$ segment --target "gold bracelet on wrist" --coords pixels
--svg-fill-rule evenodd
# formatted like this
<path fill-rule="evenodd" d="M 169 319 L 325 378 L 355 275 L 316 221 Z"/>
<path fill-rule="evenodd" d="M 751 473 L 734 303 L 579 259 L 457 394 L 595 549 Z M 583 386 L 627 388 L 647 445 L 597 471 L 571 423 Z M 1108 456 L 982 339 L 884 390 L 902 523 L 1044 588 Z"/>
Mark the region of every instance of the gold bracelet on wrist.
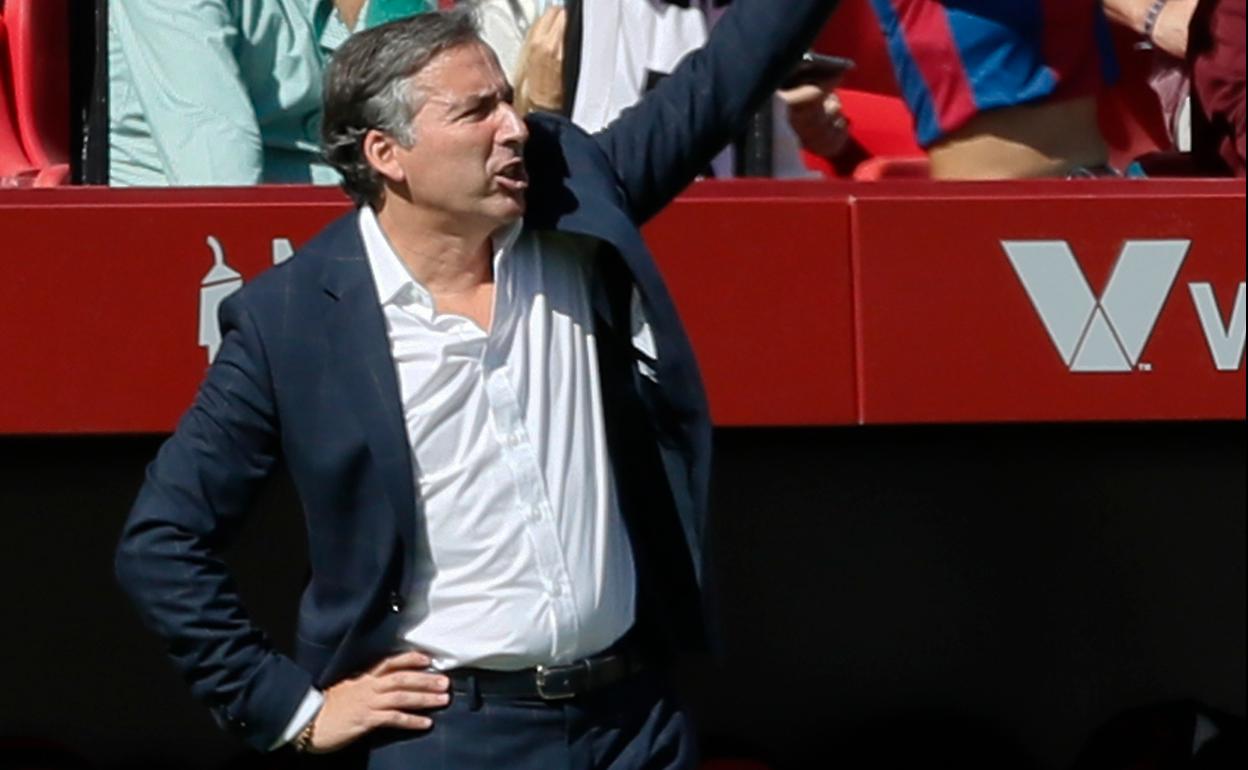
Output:
<path fill-rule="evenodd" d="M 314 716 L 295 738 L 293 742 L 293 746 L 296 751 L 300 753 L 306 753 L 311 749 L 316 718 Z"/>

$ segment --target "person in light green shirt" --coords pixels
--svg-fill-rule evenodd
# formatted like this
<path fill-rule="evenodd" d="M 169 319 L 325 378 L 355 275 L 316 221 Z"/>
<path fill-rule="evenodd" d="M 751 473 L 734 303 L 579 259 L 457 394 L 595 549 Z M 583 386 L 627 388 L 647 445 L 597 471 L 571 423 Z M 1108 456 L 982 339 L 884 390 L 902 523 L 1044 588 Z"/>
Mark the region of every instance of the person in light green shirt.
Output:
<path fill-rule="evenodd" d="M 435 0 L 108 0 L 110 185 L 117 186 L 165 186 L 281 184 L 335 184 L 340 178 L 318 154 L 322 75 L 330 54 L 355 30 L 431 9 Z"/>

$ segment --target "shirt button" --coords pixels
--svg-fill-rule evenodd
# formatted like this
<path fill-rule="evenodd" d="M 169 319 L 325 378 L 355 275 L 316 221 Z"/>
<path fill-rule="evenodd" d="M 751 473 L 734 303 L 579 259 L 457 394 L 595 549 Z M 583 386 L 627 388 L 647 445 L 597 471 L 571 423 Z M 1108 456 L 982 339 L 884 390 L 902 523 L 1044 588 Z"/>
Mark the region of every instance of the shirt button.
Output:
<path fill-rule="evenodd" d="M 550 588 L 549 592 L 552 597 L 558 597 L 562 595 L 562 588 L 559 583 L 554 583 Z"/>
<path fill-rule="evenodd" d="M 542 519 L 542 514 L 541 509 L 535 507 L 530 510 L 529 515 L 529 520 L 534 523 L 540 523 Z"/>
<path fill-rule="evenodd" d="M 389 594 L 389 607 L 392 613 L 398 613 L 402 611 L 404 604 L 403 600 L 400 594 L 396 591 Z"/>

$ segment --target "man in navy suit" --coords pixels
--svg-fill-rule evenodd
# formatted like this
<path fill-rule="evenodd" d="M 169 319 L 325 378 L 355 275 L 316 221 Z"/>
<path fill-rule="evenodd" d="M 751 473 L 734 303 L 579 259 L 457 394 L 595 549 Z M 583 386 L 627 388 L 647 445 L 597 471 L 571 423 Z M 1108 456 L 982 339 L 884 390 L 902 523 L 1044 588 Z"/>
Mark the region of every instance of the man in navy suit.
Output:
<path fill-rule="evenodd" d="M 687 185 L 806 48 L 835 0 L 741 0 L 699 50 L 634 109 L 593 137 L 554 115 L 520 120 L 500 68 L 466 13 L 428 14 L 360 33 L 337 52 L 326 80 L 325 150 L 359 209 L 333 223 L 287 262 L 256 279 L 222 304 L 222 346 L 190 410 L 152 464 L 117 549 L 117 575 L 198 696 L 224 724 L 256 747 L 342 753 L 370 767 L 689 768 L 696 762 L 695 735 L 663 679 L 664 660 L 705 643 L 699 584 L 710 443 L 709 415 L 692 350 L 637 228 Z M 279 653 L 246 615 L 219 555 L 279 458 L 285 462 L 305 508 L 311 575 L 300 605 L 294 656 Z M 764 691 L 756 675 L 742 673 L 742 686 Z"/>

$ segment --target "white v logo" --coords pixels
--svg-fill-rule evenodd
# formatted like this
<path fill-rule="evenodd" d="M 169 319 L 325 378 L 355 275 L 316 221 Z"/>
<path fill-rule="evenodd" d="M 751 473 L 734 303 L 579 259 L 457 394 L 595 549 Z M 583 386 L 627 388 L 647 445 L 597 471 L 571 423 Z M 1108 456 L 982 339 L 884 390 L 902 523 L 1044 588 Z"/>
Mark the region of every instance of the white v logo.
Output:
<path fill-rule="evenodd" d="M 1189 290 L 1216 368 L 1220 371 L 1233 371 L 1239 368 L 1244 357 L 1245 347 L 1245 284 L 1240 282 L 1234 301 L 1230 317 L 1223 326 L 1212 286 L 1208 282 L 1190 283 Z"/>
<path fill-rule="evenodd" d="M 1138 363 L 1190 246 L 1190 240 L 1138 240 L 1125 242 L 1101 298 L 1096 298 L 1066 241 L 1002 241 L 1002 246 L 1064 363 L 1074 372 L 1130 372 Z"/>

